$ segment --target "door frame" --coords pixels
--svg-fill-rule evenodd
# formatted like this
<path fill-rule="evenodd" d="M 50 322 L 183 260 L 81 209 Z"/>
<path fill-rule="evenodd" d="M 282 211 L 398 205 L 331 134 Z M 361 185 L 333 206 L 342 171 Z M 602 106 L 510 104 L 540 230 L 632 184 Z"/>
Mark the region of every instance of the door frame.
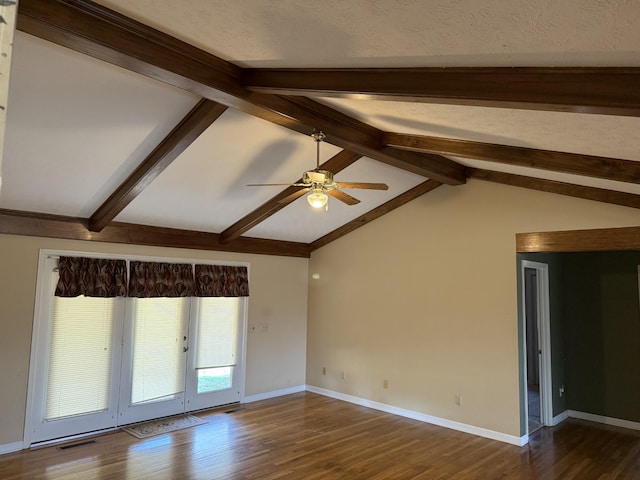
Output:
<path fill-rule="evenodd" d="M 81 255 L 79 252 L 68 252 L 56 250 L 41 249 L 39 252 L 36 282 L 36 291 L 33 320 L 27 395 L 25 413 L 25 419 L 23 439 L 23 448 L 27 449 L 35 443 L 47 444 L 58 440 L 34 440 L 36 424 L 44 408 L 45 393 L 39 389 L 44 383 L 44 376 L 48 374 L 51 331 L 51 325 L 49 315 L 51 311 L 51 276 L 44 271 L 54 269 L 53 261 L 58 259 L 63 254 Z M 70 421 L 75 425 L 83 425 L 88 421 L 92 422 L 95 431 L 105 431 L 115 428 L 113 425 L 117 418 L 118 406 L 118 388 L 121 352 L 122 324 L 117 318 L 113 325 L 112 342 L 112 369 L 110 381 L 112 386 L 108 409 L 94 414 L 80 415 Z M 124 317 L 125 299 L 117 299 L 116 308 L 119 312 L 119 316 Z M 48 430 L 52 432 L 59 431 L 61 427 L 56 426 L 57 421 L 53 420 Z M 63 434 L 61 438 L 74 438 L 85 434 Z M 82 256 L 89 257 L 101 257 L 98 255 L 88 252 Z M 64 421 L 69 423 L 69 418 Z"/>
<path fill-rule="evenodd" d="M 39 357 L 47 351 L 48 333 L 48 328 L 41 324 L 42 316 L 48 312 L 48 304 L 44 301 L 47 294 L 48 282 L 47 277 L 44 273 L 47 260 L 64 256 L 77 256 L 95 258 L 123 259 L 127 261 L 136 260 L 158 262 L 242 266 L 246 267 L 250 277 L 250 263 L 245 261 L 233 261 L 186 257 L 156 256 L 110 253 L 95 251 L 85 251 L 58 249 L 40 249 L 38 257 L 38 268 L 36 276 L 36 292 L 32 327 L 29 372 L 27 383 L 27 393 L 24 428 L 22 441 L 23 449 L 28 449 L 33 445 L 33 439 L 32 430 L 37 419 L 34 409 L 38 407 L 37 392 L 40 379 L 37 366 Z M 234 382 L 234 387 L 241 402 L 244 397 L 246 376 L 248 317 L 249 299 L 245 297 L 243 313 L 239 327 L 241 329 L 239 341 L 241 348 L 241 353 L 238 359 L 242 364 L 234 369 L 238 383 Z M 99 430 L 106 431 L 118 429 L 118 421 L 119 393 L 113 402 L 117 409 L 113 413 L 113 425 Z M 117 342 L 118 356 L 122 359 L 122 344 L 125 325 L 119 325 L 118 330 L 119 338 Z M 97 433 L 95 429 L 85 433 L 71 434 L 64 439 L 80 438 Z M 121 365 L 117 377 L 113 382 L 119 389 Z M 55 442 L 60 440 L 50 440 L 34 442 L 43 445 Z M 182 399 L 183 403 L 185 396 L 183 392 Z"/>
<path fill-rule="evenodd" d="M 549 282 L 548 264 L 527 260 L 522 260 L 520 269 L 521 281 L 522 323 L 522 336 L 521 341 L 524 349 L 523 362 L 524 388 L 526 394 L 527 382 L 527 352 L 526 331 L 527 319 L 526 314 L 525 275 L 525 268 L 536 270 L 537 306 L 536 304 L 539 346 L 540 395 L 540 403 L 541 423 L 545 426 L 553 426 L 553 406 L 552 383 L 551 354 L 550 325 Z M 528 436 L 528 400 L 525 395 L 524 407 Z"/>

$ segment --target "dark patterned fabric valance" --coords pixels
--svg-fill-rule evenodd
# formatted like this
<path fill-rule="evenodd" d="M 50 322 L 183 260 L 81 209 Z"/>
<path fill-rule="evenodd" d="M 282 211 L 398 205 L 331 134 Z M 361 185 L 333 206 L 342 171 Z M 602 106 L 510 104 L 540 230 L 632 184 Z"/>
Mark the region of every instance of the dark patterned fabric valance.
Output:
<path fill-rule="evenodd" d="M 248 268 L 239 266 L 207 265 L 203 265 L 195 264 L 195 296 L 200 297 L 240 297 L 249 296 Z"/>
<path fill-rule="evenodd" d="M 127 283 L 126 260 L 77 257 L 59 257 L 59 278 L 54 295 L 61 297 L 76 297 L 82 295 L 89 297 L 108 297 L 125 296 L 141 298 L 170 297 L 244 297 L 249 295 L 248 268 L 239 266 L 211 265 L 196 264 L 194 269 L 191 264 L 181 264 L 137 261 L 130 261 L 129 282 Z"/>
<path fill-rule="evenodd" d="M 193 287 L 194 281 L 192 264 L 186 264 L 158 263 L 153 262 L 131 261 L 130 265 L 129 288 L 129 297 L 145 298 L 160 297 L 184 297 L 193 296 L 194 291 Z"/>
<path fill-rule="evenodd" d="M 82 295 L 89 297 L 106 297 L 126 296 L 127 289 L 126 266 L 125 260 L 76 257 L 59 257 L 59 277 L 54 296 L 65 297 L 76 297 Z"/>

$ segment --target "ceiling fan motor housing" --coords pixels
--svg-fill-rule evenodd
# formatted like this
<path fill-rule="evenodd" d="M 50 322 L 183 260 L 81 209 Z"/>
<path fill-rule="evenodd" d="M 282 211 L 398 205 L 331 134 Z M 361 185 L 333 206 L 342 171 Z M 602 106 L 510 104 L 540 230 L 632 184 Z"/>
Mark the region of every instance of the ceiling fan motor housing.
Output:
<path fill-rule="evenodd" d="M 303 182 L 301 183 L 307 184 L 315 188 L 332 188 L 335 186 L 333 178 L 333 173 L 325 170 L 316 169 L 314 170 L 306 171 L 303 176 Z"/>

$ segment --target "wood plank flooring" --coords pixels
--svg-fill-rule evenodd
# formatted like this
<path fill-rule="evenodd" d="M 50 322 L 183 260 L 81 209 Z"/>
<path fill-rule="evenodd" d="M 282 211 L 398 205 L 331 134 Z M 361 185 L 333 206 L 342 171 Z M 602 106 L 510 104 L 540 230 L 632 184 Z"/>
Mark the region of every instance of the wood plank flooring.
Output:
<path fill-rule="evenodd" d="M 529 445 L 521 448 L 357 406 L 307 392 L 240 406 L 228 413 L 222 410 L 196 414 L 208 420 L 208 424 L 141 440 L 120 431 L 96 437 L 97 442 L 60 451 L 54 446 L 0 456 L 0 480 L 28 479 L 69 480 L 154 479 L 259 479 L 263 480 L 320 479 L 434 479 L 574 479 L 579 480 L 640 479 L 640 432 L 569 419 L 553 429 L 542 429 L 534 434 Z"/>

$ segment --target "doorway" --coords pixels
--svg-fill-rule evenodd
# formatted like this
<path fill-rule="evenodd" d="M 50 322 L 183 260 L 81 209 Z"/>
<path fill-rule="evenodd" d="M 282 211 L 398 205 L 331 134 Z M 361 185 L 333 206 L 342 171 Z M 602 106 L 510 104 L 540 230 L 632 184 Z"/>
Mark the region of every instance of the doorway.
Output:
<path fill-rule="evenodd" d="M 524 358 L 524 369 L 526 393 L 525 409 L 527 420 L 527 434 L 531 434 L 540 428 L 552 424 L 552 391 L 551 368 L 550 328 L 548 264 L 523 260 L 522 265 L 523 332 Z"/>
<path fill-rule="evenodd" d="M 116 427 L 132 423 L 226 404 L 240 402 L 244 386 L 244 355 L 247 297 L 153 297 L 147 298 L 125 297 L 62 297 L 54 295 L 59 276 L 58 261 L 60 252 L 41 251 L 39 264 L 24 440 L 25 446 Z"/>
<path fill-rule="evenodd" d="M 542 427 L 540 411 L 541 411 L 540 392 L 540 364 L 539 357 L 540 351 L 538 317 L 537 312 L 537 273 L 535 269 L 531 268 L 525 268 L 525 275 L 524 290 L 525 298 L 526 350 L 527 354 L 526 359 L 526 378 L 528 415 L 527 416 L 529 435 Z"/>

